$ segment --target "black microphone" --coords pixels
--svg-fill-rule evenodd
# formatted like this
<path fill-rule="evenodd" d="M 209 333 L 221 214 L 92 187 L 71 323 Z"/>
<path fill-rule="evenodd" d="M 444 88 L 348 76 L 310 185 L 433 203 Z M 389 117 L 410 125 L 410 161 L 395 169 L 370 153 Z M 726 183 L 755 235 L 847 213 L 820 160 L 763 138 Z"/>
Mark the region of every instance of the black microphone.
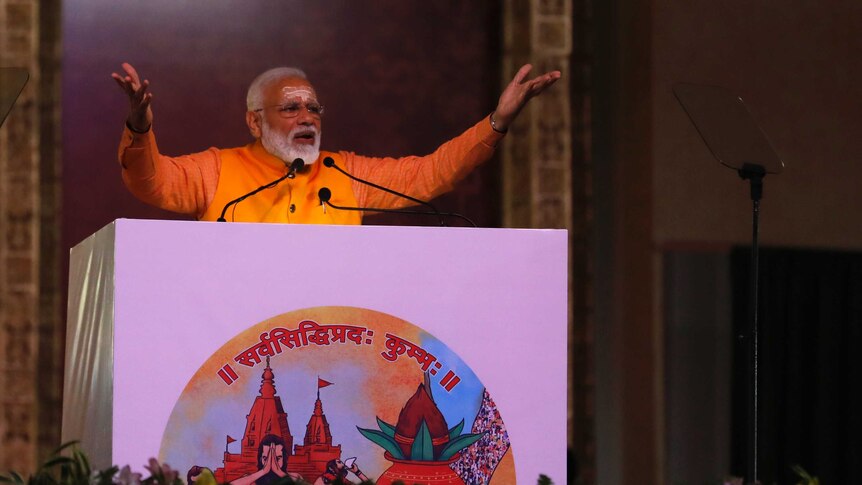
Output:
<path fill-rule="evenodd" d="M 333 208 L 338 210 L 353 211 L 364 211 L 387 213 L 394 213 L 416 215 L 436 216 L 442 219 L 442 216 L 451 216 L 463 219 L 474 227 L 478 227 L 473 221 L 466 217 L 456 213 L 419 211 L 406 209 L 390 209 L 376 208 L 350 207 L 335 205 L 330 200 L 332 195 L 330 188 L 324 187 L 318 190 L 318 196 L 321 205 L 328 205 Z"/>
<path fill-rule="evenodd" d="M 411 201 L 417 204 L 429 207 L 438 218 L 441 226 L 445 226 L 445 222 L 443 218 L 443 214 L 434 206 L 428 202 L 407 195 L 362 179 L 358 178 L 347 172 L 338 166 L 331 157 L 325 157 L 323 161 L 324 166 L 330 168 L 334 168 L 351 179 L 383 191 Z M 396 212 L 400 210 L 396 209 L 369 209 L 364 210 L 384 212 Z M 418 213 L 425 214 L 429 213 L 418 211 L 399 212 L 401 213 L 410 214 Z M 340 207 L 331 206 L 337 209 Z"/>
<path fill-rule="evenodd" d="M 305 166 L 305 162 L 300 158 L 296 158 L 291 164 L 288 171 L 287 178 L 291 178 L 291 179 L 295 178 L 296 172 L 301 171 Z"/>
<path fill-rule="evenodd" d="M 283 176 L 244 195 L 233 200 L 227 203 L 224 207 L 219 218 L 216 220 L 219 222 L 226 222 L 225 216 L 226 212 L 230 206 L 236 204 L 257 193 L 268 188 L 274 187 L 287 178 L 294 179 L 296 172 L 302 170 L 306 163 L 301 159 L 297 157 L 291 164 L 287 173 Z"/>

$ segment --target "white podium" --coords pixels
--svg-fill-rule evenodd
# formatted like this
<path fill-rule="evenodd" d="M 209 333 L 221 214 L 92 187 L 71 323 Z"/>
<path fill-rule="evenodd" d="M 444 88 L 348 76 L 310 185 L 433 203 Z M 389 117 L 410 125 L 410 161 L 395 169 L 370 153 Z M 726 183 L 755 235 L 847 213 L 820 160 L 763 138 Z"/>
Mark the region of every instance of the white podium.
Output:
<path fill-rule="evenodd" d="M 429 430 L 440 412 L 452 436 L 433 435 L 434 457 L 460 433 L 482 436 L 446 462 L 465 481 L 533 484 L 541 472 L 559 484 L 566 482 L 567 294 L 567 235 L 565 231 L 456 228 L 292 225 L 116 220 L 72 249 L 71 257 L 62 440 L 79 439 L 96 467 L 128 464 L 139 471 L 150 457 L 157 457 L 184 474 L 193 466 L 208 467 L 225 482 L 255 471 L 263 438 L 277 436 L 283 446 L 286 470 L 313 479 L 330 459 L 353 457 L 368 477 L 377 480 L 393 463 L 384 450 L 356 428 L 388 431 L 378 420 L 399 428 L 394 437 L 408 455 L 421 433 L 404 432 L 420 410 Z M 434 402 L 432 411 L 407 402 L 424 391 Z"/>

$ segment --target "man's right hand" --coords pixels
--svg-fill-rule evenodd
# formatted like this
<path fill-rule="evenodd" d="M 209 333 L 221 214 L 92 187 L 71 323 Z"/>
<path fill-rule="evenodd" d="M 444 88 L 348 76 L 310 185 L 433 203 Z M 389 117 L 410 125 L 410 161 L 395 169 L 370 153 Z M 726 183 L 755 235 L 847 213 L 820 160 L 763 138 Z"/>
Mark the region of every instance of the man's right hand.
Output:
<path fill-rule="evenodd" d="M 139 76 L 134 67 L 127 63 L 123 63 L 122 67 L 125 72 L 125 76 L 116 73 L 112 73 L 112 77 L 128 96 L 130 101 L 130 112 L 127 122 L 130 128 L 135 131 L 143 133 L 149 130 L 152 123 L 153 116 L 151 108 L 152 93 L 147 92 L 149 81 L 145 80 L 141 81 Z"/>
<path fill-rule="evenodd" d="M 267 460 L 263 469 L 261 470 L 265 473 L 268 473 L 278 466 L 275 465 L 275 444 L 267 445 L 268 453 Z"/>

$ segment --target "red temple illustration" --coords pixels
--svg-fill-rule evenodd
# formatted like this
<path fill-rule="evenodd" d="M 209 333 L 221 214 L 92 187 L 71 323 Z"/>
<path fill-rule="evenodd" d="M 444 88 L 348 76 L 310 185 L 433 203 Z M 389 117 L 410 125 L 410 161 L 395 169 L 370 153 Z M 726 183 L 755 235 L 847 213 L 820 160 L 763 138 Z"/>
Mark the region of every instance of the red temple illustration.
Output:
<path fill-rule="evenodd" d="M 229 482 L 258 471 L 259 442 L 268 435 L 274 435 L 284 440 L 287 457 L 287 471 L 300 474 L 306 481 L 313 482 L 324 473 L 328 461 L 341 458 L 341 445 L 332 446 L 332 437 L 326 417 L 323 411 L 319 388 L 330 384 L 319 379 L 317 397 L 312 414 L 307 425 L 303 444 L 294 446 L 285 410 L 275 388 L 274 375 L 267 357 L 266 366 L 263 372 L 260 390 L 247 416 L 245 429 L 241 442 L 241 453 L 229 453 L 225 449 L 223 466 L 214 472 L 216 480 L 220 483 Z"/>

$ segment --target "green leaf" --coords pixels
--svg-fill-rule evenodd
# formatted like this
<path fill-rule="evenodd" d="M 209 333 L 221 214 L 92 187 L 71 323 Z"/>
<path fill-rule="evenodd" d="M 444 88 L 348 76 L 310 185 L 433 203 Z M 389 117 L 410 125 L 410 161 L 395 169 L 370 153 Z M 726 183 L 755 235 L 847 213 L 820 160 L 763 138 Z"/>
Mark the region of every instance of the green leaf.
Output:
<path fill-rule="evenodd" d="M 86 476 L 89 477 L 91 474 L 92 469 L 88 459 L 85 453 L 77 449 L 75 449 L 73 453 L 73 457 L 80 462 Z"/>
<path fill-rule="evenodd" d="M 0 482 L 21 484 L 24 483 L 21 476 L 15 472 L 10 472 L 10 475 L 0 475 Z"/>
<path fill-rule="evenodd" d="M 70 457 L 62 456 L 55 456 L 44 463 L 41 468 L 44 470 L 60 464 L 66 464 L 73 463 L 74 459 Z"/>
<path fill-rule="evenodd" d="M 376 417 L 378 425 L 381 431 L 387 435 L 394 438 L 395 432 L 396 430 L 394 426 L 382 420 L 378 417 Z"/>
<path fill-rule="evenodd" d="M 16 483 L 21 484 L 25 483 L 23 477 L 19 474 L 17 472 L 11 471 L 10 474 L 11 479 L 10 482 L 12 483 Z"/>
<path fill-rule="evenodd" d="M 449 430 L 449 439 L 453 441 L 456 437 L 460 436 L 462 430 L 464 426 L 464 419 L 462 419 L 458 424 Z"/>
<path fill-rule="evenodd" d="M 819 485 L 819 479 L 813 476 L 804 469 L 804 468 L 797 464 L 791 467 L 794 472 L 801 478 L 799 485 Z"/>
<path fill-rule="evenodd" d="M 52 456 L 56 455 L 60 455 L 62 451 L 70 447 L 78 445 L 81 442 L 77 441 L 70 441 L 63 444 L 55 450 L 52 452 Z"/>
<path fill-rule="evenodd" d="M 365 437 L 374 443 L 380 446 L 390 453 L 395 459 L 404 459 L 402 451 L 394 439 L 381 431 L 369 429 L 365 429 L 357 427 L 358 431 Z"/>
<path fill-rule="evenodd" d="M 434 461 L 432 438 L 424 419 L 420 422 L 420 427 L 411 448 L 411 460 L 426 461 Z"/>
<path fill-rule="evenodd" d="M 113 485 L 115 475 L 119 472 L 119 467 L 113 466 L 106 470 L 100 471 L 96 473 L 96 479 L 95 481 L 97 485 Z"/>
<path fill-rule="evenodd" d="M 538 485 L 553 485 L 553 483 L 551 479 L 547 476 L 543 474 L 540 474 L 538 481 Z"/>
<path fill-rule="evenodd" d="M 449 444 L 444 448 L 439 459 L 441 462 L 449 459 L 459 451 L 471 445 L 480 439 L 485 434 L 484 432 L 477 434 L 465 434 L 458 437 L 453 440 L 450 440 Z"/>
<path fill-rule="evenodd" d="M 51 474 L 45 471 L 41 471 L 34 476 L 28 481 L 28 485 L 57 485 L 58 483 Z"/>
<path fill-rule="evenodd" d="M 84 453 L 77 448 L 72 451 L 72 458 L 75 460 L 72 464 L 72 480 L 82 483 L 89 483 L 89 481 L 92 471 L 89 461 Z"/>

